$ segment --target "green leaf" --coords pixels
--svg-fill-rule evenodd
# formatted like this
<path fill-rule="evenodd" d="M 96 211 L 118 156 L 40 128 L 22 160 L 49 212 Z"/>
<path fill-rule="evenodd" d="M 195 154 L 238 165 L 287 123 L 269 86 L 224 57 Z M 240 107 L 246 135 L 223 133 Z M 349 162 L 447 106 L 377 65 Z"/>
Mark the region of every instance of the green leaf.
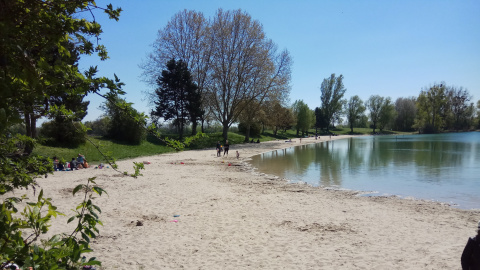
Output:
<path fill-rule="evenodd" d="M 77 185 L 74 189 L 72 193 L 73 193 L 74 196 L 78 191 L 84 187 L 84 185 L 82 184 L 78 184 L 80 185 Z"/>

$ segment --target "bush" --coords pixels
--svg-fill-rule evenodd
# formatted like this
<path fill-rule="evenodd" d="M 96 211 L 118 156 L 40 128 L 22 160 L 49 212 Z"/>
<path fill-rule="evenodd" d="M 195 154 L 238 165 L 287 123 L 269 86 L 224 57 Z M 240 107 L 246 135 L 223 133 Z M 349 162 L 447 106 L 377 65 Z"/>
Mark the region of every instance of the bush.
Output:
<path fill-rule="evenodd" d="M 67 122 L 57 121 L 53 120 L 55 121 L 44 122 L 41 127 L 39 131 L 39 135 L 45 138 L 49 144 L 60 145 L 77 146 L 86 143 L 86 132 L 81 128 L 81 123 L 77 122 Z"/>
<path fill-rule="evenodd" d="M 94 121 L 89 121 L 85 122 L 85 126 L 91 130 L 86 131 L 88 135 L 102 136 L 106 136 L 108 134 L 108 130 L 110 122 L 110 118 L 108 117 L 103 117 L 99 118 Z"/>
<path fill-rule="evenodd" d="M 131 103 L 127 103 L 118 97 L 114 102 L 106 101 L 103 107 L 110 120 L 108 126 L 106 137 L 112 139 L 131 144 L 139 145 L 146 137 L 146 118 L 144 114 L 140 113 L 131 106 Z"/>
<path fill-rule="evenodd" d="M 261 132 L 261 124 L 259 123 L 255 123 L 250 126 L 250 137 L 259 137 Z M 246 131 L 247 127 L 244 123 L 240 123 L 238 126 L 238 131 L 243 134 L 246 135 Z"/>

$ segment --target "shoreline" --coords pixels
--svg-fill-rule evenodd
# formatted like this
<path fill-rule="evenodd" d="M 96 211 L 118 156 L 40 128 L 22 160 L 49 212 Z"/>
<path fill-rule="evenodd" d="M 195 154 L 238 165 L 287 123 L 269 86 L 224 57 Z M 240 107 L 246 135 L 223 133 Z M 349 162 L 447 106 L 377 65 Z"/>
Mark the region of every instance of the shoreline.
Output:
<path fill-rule="evenodd" d="M 45 190 L 45 196 L 53 198 L 54 204 L 67 216 L 55 219 L 53 229 L 69 231 L 72 224 L 65 225 L 71 210 L 80 200 L 77 194 L 72 200 L 71 188 L 96 175 L 96 182 L 109 193 L 96 199 L 96 204 L 102 209 L 100 234 L 92 243 L 93 253 L 87 255 L 97 257 L 102 263 L 101 269 L 282 269 L 340 269 L 460 269 L 460 256 L 467 239 L 474 234 L 475 225 L 480 218 L 480 211 L 459 209 L 433 202 L 393 197 L 372 197 L 356 196 L 357 192 L 326 189 L 305 184 L 288 183 L 285 179 L 260 173 L 247 164 L 251 156 L 275 150 L 306 144 L 324 142 L 309 137 L 288 145 L 282 141 L 235 145 L 230 146 L 230 156 L 217 158 L 214 148 L 172 153 L 117 162 L 120 171 L 132 171 L 132 162 L 151 161 L 139 178 L 126 177 L 110 169 L 87 169 L 70 172 L 57 172 L 45 179 L 39 179 L 39 183 Z M 241 153 L 239 161 L 234 157 L 237 150 Z M 332 139 L 341 139 L 349 136 L 333 136 Z M 135 226 L 140 220 L 143 226 Z"/>

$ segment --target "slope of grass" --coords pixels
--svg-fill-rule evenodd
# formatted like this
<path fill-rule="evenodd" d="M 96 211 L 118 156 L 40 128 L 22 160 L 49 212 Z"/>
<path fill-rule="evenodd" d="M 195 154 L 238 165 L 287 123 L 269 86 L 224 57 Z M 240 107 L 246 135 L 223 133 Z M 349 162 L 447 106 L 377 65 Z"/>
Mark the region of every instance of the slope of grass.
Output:
<path fill-rule="evenodd" d="M 98 146 L 100 151 L 111 156 L 117 160 L 161 154 L 176 151 L 166 146 L 159 140 L 153 137 L 149 137 L 139 145 L 131 145 L 113 141 L 97 137 L 88 137 Z M 83 154 L 91 164 L 97 164 L 104 161 L 102 154 L 89 141 L 86 144 L 75 147 L 55 147 L 38 144 L 34 150 L 34 154 L 46 156 L 51 158 L 55 156 L 69 162 L 72 158 L 76 158 L 79 153 Z M 206 137 L 196 140 L 189 146 L 185 150 L 212 148 L 216 146 L 217 141 L 224 145 L 224 142 L 221 131 L 214 133 L 209 133 Z M 292 138 L 297 138 L 296 130 L 278 131 L 276 136 L 272 130 L 266 130 L 263 134 L 250 138 L 256 141 L 258 140 L 262 142 L 274 140 L 286 140 Z M 229 132 L 229 145 L 242 144 L 245 138 L 244 134 Z M 354 134 L 359 135 L 372 133 L 372 129 L 364 128 L 354 128 Z M 351 134 L 349 128 L 335 128 L 330 131 L 336 134 Z M 383 134 L 405 134 L 401 132 L 392 132 L 390 131 Z M 310 136 L 315 134 L 315 129 L 310 129 L 309 134 Z M 324 136 L 328 135 L 319 131 L 319 135 Z M 173 135 L 168 137 L 174 138 L 177 136 Z"/>
<path fill-rule="evenodd" d="M 38 144 L 32 153 L 49 157 L 51 158 L 55 156 L 60 159 L 62 158 L 69 162 L 72 158 L 76 158 L 79 153 L 83 154 L 91 164 L 96 164 L 105 160 L 99 150 L 105 154 L 107 154 L 118 160 L 132 158 L 142 156 L 148 156 L 170 152 L 174 152 L 174 149 L 147 141 L 143 141 L 140 145 L 129 145 L 97 137 L 88 137 L 99 147 L 98 151 L 95 146 L 88 142 L 86 144 L 71 148 L 65 147 L 55 147 Z"/>

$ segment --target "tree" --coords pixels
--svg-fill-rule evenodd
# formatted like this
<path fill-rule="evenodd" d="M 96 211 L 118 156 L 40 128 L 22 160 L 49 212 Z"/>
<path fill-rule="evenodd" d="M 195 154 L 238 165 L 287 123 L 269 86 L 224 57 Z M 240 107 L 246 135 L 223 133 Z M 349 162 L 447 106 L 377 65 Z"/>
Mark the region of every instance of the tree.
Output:
<path fill-rule="evenodd" d="M 343 74 L 335 78 L 335 74 L 331 74 L 330 78 L 325 78 L 322 83 L 320 88 L 321 92 L 321 107 L 323 116 L 326 120 L 327 124 L 326 128 L 328 133 L 330 124 L 331 124 L 335 114 L 342 111 L 342 99 L 346 91 L 343 84 Z"/>
<path fill-rule="evenodd" d="M 384 99 L 380 109 L 378 120 L 379 128 L 381 132 L 390 125 L 392 124 L 395 114 L 395 109 L 390 97 L 384 98 Z"/>
<path fill-rule="evenodd" d="M 91 200 L 92 192 L 100 195 L 105 191 L 96 185 L 93 178 L 74 188 L 73 195 L 81 190 L 85 191 L 84 199 L 76 209 L 75 215 L 68 220 L 77 223 L 72 233 L 54 235 L 39 244 L 41 235 L 47 233 L 52 218 L 60 214 L 50 199 L 44 197 L 44 191 L 40 190 L 32 201 L 25 196 L 17 197 L 21 189 L 35 186 L 37 177 L 42 177 L 53 170 L 52 162 L 47 158 L 31 154 L 35 141 L 31 138 L 19 135 L 7 136 L 6 132 L 17 123 L 24 121 L 30 136 L 35 137 L 36 116 L 47 112 L 61 114 L 72 119 L 72 113 L 63 106 L 51 106 L 48 100 L 64 91 L 73 96 L 97 93 L 104 88 L 111 90 L 106 96 L 122 93 L 120 80 L 96 77 L 96 69 L 92 67 L 83 74 L 78 69 L 76 55 L 91 54 L 96 51 L 102 59 L 107 59 L 106 49 L 97 41 L 102 29 L 98 23 L 78 16 L 82 11 L 93 15 L 97 9 L 104 11 L 113 19 L 118 19 L 121 9 L 115 9 L 110 5 L 105 8 L 100 8 L 92 1 L 74 1 L 32 0 L 30 1 L 0 1 L 0 173 L 0 194 L 2 198 L 0 205 L 0 262 L 13 261 L 23 269 L 30 267 L 37 269 L 70 269 L 84 265 L 95 265 L 101 263 L 93 258 L 82 261 L 82 256 L 90 250 L 90 239 L 96 237 L 100 221 L 98 217 L 99 209 Z M 24 214 L 20 215 L 19 206 L 24 206 Z M 96 46 L 89 40 L 97 38 Z"/>
<path fill-rule="evenodd" d="M 156 107 L 151 113 L 152 115 L 163 118 L 168 121 L 168 120 L 173 119 L 179 133 L 180 139 L 183 138 L 184 127 L 188 120 L 195 122 L 201 112 L 200 113 L 201 103 L 200 94 L 197 87 L 192 81 L 191 75 L 186 63 L 181 60 L 177 61 L 171 59 L 166 65 L 167 69 L 162 71 L 162 73 L 157 80 L 158 87 L 155 91 L 156 97 L 154 101 Z"/>
<path fill-rule="evenodd" d="M 380 118 L 380 113 L 384 102 L 384 98 L 378 95 L 372 95 L 368 100 L 366 105 L 370 112 L 370 119 L 372 123 L 373 129 L 373 133 L 374 133 Z"/>
<path fill-rule="evenodd" d="M 201 12 L 183 10 L 174 15 L 165 27 L 158 31 L 157 40 L 153 43 L 154 50 L 149 56 L 147 62 L 143 64 L 144 74 L 144 78 L 153 85 L 155 85 L 158 77 L 162 75 L 158 72 L 166 68 L 166 63 L 171 59 L 181 60 L 186 64 L 192 74 L 192 80 L 197 86 L 201 97 L 199 110 L 201 115 L 195 116 L 200 119 L 192 119 L 192 132 L 196 132 L 197 120 L 201 120 L 202 126 L 202 132 L 204 132 L 204 123 L 207 110 L 204 106 L 206 105 L 204 93 L 208 84 L 208 74 L 210 58 L 209 29 L 209 23 Z M 151 95 L 151 101 L 156 100 L 156 95 Z"/>
<path fill-rule="evenodd" d="M 108 100 L 103 103 L 102 108 L 105 112 L 105 116 L 109 118 L 109 119 L 106 137 L 112 139 L 118 140 L 126 143 L 139 145 L 146 137 L 146 116 L 142 113 L 140 113 L 132 107 L 132 104 L 117 96 L 113 101 Z"/>
<path fill-rule="evenodd" d="M 425 133 L 432 133 L 436 132 L 441 129 L 444 123 L 445 118 L 444 117 L 445 113 L 446 101 L 447 101 L 445 92 L 446 88 L 445 84 L 443 83 L 439 85 L 435 85 L 431 87 L 427 90 L 422 90 L 417 100 L 417 106 L 418 110 L 416 126 L 420 129 Z"/>
<path fill-rule="evenodd" d="M 283 130 L 285 131 L 290 128 L 295 124 L 295 120 L 291 110 L 288 108 L 283 106 L 279 100 L 277 100 L 272 102 L 271 101 L 267 103 L 267 106 L 265 106 L 265 116 L 266 122 L 268 126 L 272 127 L 274 136 L 278 135 L 277 134 L 278 130 Z"/>
<path fill-rule="evenodd" d="M 354 95 L 356 96 L 351 97 L 346 105 L 345 112 L 346 110 L 347 120 L 351 130 L 351 133 L 353 133 L 353 128 L 357 121 L 359 121 L 361 117 L 366 109 L 364 105 L 363 106 L 363 102 L 358 95 Z"/>
<path fill-rule="evenodd" d="M 253 20 L 250 15 L 240 10 L 226 11 L 219 9 L 214 18 L 211 27 L 211 59 L 210 64 L 212 76 L 207 91 L 207 98 L 211 102 L 212 112 L 215 117 L 223 126 L 223 137 L 227 139 L 229 126 L 235 122 L 239 114 L 252 102 L 257 101 L 261 103 L 270 95 L 287 96 L 289 89 L 290 69 L 291 61 L 287 50 L 277 54 L 275 45 L 271 40 L 267 40 L 260 22 Z"/>
<path fill-rule="evenodd" d="M 297 136 L 299 136 L 299 132 L 301 131 L 303 136 L 304 136 L 306 132 L 308 135 L 308 130 L 311 126 L 312 120 L 312 116 L 310 112 L 310 110 L 307 104 L 302 101 L 304 100 L 296 100 L 292 106 L 292 110 L 296 119 L 296 128 Z"/>
<path fill-rule="evenodd" d="M 187 62 L 192 71 L 194 79 L 200 90 L 204 107 L 202 109 L 202 126 L 206 114 L 210 114 L 223 125 L 223 137 L 227 139 L 229 127 L 235 122 L 242 111 L 253 101 L 261 103 L 273 96 L 278 97 L 288 97 L 291 61 L 289 54 L 286 50 L 278 53 L 276 46 L 272 41 L 266 38 L 261 24 L 257 21 L 252 19 L 250 15 L 240 10 L 226 11 L 219 9 L 209 24 L 200 13 L 185 10 L 175 15 L 166 27 L 160 32 L 156 44 L 156 50 L 151 56 L 149 61 L 145 66 L 145 75 L 151 77 L 154 69 L 164 57 L 181 59 Z"/>
<path fill-rule="evenodd" d="M 249 102 L 249 103 L 245 109 L 239 114 L 238 119 L 243 127 L 245 127 L 245 137 L 244 142 L 249 142 L 250 140 L 250 133 L 251 127 L 255 124 L 259 124 L 260 120 L 264 117 L 265 113 L 262 109 L 259 102 L 255 101 L 253 102 Z"/>
<path fill-rule="evenodd" d="M 325 128 L 327 128 L 329 124 L 326 116 L 322 108 L 318 107 L 316 108 L 315 109 L 315 117 L 316 115 L 315 127 L 316 129 L 319 128 L 322 130 Z"/>
<path fill-rule="evenodd" d="M 398 98 L 395 102 L 395 114 L 396 116 L 394 122 L 394 129 L 401 131 L 412 131 L 414 125 L 417 112 L 416 101 L 416 97 L 411 97 L 409 98 Z"/>
<path fill-rule="evenodd" d="M 468 90 L 461 87 L 448 87 L 446 91 L 446 108 L 447 112 L 446 121 L 451 122 L 446 125 L 448 129 L 453 129 L 457 130 L 464 129 L 468 129 L 472 124 L 471 120 L 473 111 L 469 108 L 474 106 L 468 102 L 471 100 L 471 96 L 468 91 Z"/>

